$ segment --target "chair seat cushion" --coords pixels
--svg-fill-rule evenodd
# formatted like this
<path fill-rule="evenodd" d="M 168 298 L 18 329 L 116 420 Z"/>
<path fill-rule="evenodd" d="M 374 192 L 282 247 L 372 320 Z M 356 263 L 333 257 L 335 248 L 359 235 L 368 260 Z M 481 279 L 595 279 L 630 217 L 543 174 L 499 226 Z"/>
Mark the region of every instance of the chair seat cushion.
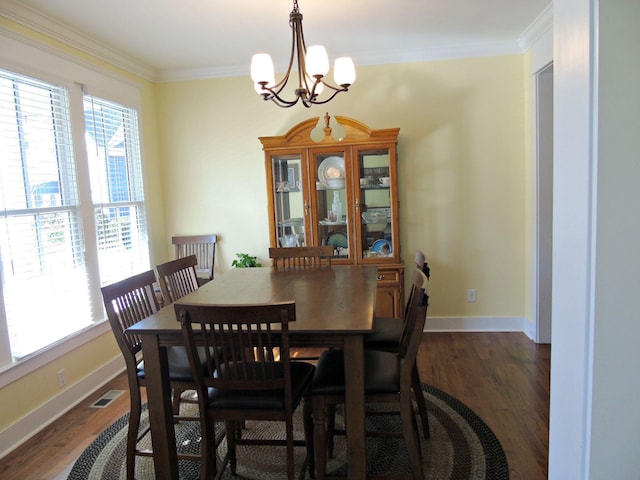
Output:
<path fill-rule="evenodd" d="M 167 354 L 169 370 L 169 377 L 171 381 L 192 382 L 193 379 L 185 347 L 179 346 L 175 346 L 171 347 L 167 347 Z M 139 378 L 144 378 L 144 360 L 137 365 L 137 374 Z M 200 351 L 199 357 L 203 359 L 202 364 L 203 373 L 207 371 L 206 359 L 204 351 Z M 200 346 L 198 350 L 202 350 Z"/>
<path fill-rule="evenodd" d="M 283 390 L 260 391 L 246 390 L 236 390 L 224 389 L 209 387 L 208 392 L 209 400 L 208 404 L 209 408 L 218 408 L 223 409 L 227 408 L 238 409 L 242 409 L 281 410 L 285 408 Z M 302 398 L 307 392 L 313 378 L 315 369 L 314 365 L 304 362 L 297 362 L 293 361 L 291 365 L 292 403 L 294 407 L 299 404 Z"/>
<path fill-rule="evenodd" d="M 398 392 L 400 387 L 400 379 L 401 361 L 396 354 L 382 351 L 366 350 L 364 361 L 365 365 L 364 372 L 365 394 L 386 393 Z M 311 389 L 311 395 L 334 395 L 343 396 L 345 392 L 344 351 L 337 348 L 323 352 L 318 361 Z"/>
<path fill-rule="evenodd" d="M 377 350 L 381 350 L 389 352 L 397 352 L 403 328 L 403 321 L 399 319 L 384 317 L 374 317 L 372 333 L 364 336 L 364 345 L 365 349 Z"/>

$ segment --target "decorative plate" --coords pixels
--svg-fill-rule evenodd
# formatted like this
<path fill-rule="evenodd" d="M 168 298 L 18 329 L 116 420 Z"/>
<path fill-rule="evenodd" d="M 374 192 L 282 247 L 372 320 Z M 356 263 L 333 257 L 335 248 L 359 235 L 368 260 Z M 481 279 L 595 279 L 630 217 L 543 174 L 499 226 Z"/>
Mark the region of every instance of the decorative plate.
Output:
<path fill-rule="evenodd" d="M 372 244 L 371 249 L 373 251 L 377 252 L 381 251 L 381 250 L 384 244 L 388 247 L 388 253 L 392 252 L 392 246 L 390 242 L 384 239 L 378 239 Z"/>
<path fill-rule="evenodd" d="M 330 245 L 334 247 L 338 247 L 347 248 L 348 246 L 348 239 L 347 234 L 343 231 L 336 231 L 329 232 L 323 240 L 323 245 Z"/>
<path fill-rule="evenodd" d="M 345 178 L 345 168 L 344 157 L 332 156 L 324 159 L 321 163 L 318 168 L 318 178 L 321 183 L 326 187 L 328 178 Z"/>

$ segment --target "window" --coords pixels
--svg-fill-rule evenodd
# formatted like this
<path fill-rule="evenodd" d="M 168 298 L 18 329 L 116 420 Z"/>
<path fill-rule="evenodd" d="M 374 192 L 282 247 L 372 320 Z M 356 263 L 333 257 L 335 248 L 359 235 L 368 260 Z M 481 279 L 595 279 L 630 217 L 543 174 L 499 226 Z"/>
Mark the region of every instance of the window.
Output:
<path fill-rule="evenodd" d="M 83 129 L 72 123 L 70 94 L 67 89 L 27 77 L 0 70 L 0 249 L 0 325 L 8 334 L 8 345 L 0 345 L 0 351 L 11 353 L 1 357 L 15 361 L 88 326 L 104 318 L 99 287 L 149 268 L 149 261 L 137 119 L 136 110 L 88 95 L 81 95 L 84 109 Z M 73 138 L 72 133 L 85 129 L 83 139 Z"/>
<path fill-rule="evenodd" d="M 129 274 L 138 273 L 149 266 L 149 258 L 142 175 L 142 167 L 140 159 L 137 118 L 135 111 L 85 94 L 84 105 L 86 131 L 85 136 L 89 164 L 97 239 L 99 265 L 101 284 L 105 285 L 124 278 L 123 272 Z"/>

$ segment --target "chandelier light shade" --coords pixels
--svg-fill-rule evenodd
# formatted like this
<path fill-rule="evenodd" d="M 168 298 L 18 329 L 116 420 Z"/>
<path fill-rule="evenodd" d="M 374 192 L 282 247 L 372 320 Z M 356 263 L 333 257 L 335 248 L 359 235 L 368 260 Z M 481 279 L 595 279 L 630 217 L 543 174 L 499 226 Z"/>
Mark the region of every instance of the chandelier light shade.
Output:
<path fill-rule="evenodd" d="M 289 22 L 292 32 L 292 47 L 287 71 L 282 79 L 276 84 L 273 62 L 269 54 L 259 53 L 253 56 L 251 64 L 251 76 L 256 91 L 266 101 L 271 100 L 277 105 L 284 108 L 291 107 L 300 102 L 307 108 L 314 104 L 324 104 L 333 99 L 338 93 L 347 91 L 356 79 L 355 69 L 352 59 L 348 57 L 337 58 L 334 65 L 334 81 L 339 86 L 333 86 L 324 79 L 329 71 L 329 59 L 325 48 L 319 44 L 306 47 L 302 26 L 302 14 L 300 13 L 297 0 L 294 0 Z M 294 92 L 295 98 L 287 100 L 281 95 L 290 78 L 295 76 L 294 67 L 294 60 L 297 64 L 298 85 Z M 320 98 L 326 86 L 328 96 Z"/>

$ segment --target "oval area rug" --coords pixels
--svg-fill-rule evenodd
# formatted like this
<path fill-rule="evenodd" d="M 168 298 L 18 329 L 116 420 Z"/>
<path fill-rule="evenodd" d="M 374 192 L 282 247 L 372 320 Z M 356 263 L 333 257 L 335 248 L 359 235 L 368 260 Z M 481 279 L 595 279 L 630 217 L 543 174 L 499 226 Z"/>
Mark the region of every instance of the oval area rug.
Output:
<path fill-rule="evenodd" d="M 421 441 L 425 480 L 509 480 L 509 471 L 506 457 L 499 441 L 486 424 L 468 407 L 453 397 L 431 386 L 423 385 L 423 391 L 428 409 L 431 439 Z M 104 431 L 78 458 L 68 476 L 68 480 L 105 480 L 126 479 L 125 462 L 128 415 L 125 415 Z M 283 447 L 241 446 L 237 449 L 238 457 L 237 477 L 232 477 L 227 468 L 222 479 L 235 478 L 257 480 L 287 478 L 282 466 L 287 462 Z M 373 474 L 411 472 L 403 439 L 368 437 L 366 441 L 368 473 Z M 200 433 L 197 422 L 184 422 L 176 425 L 176 443 L 180 451 L 198 454 Z M 280 422 L 247 422 L 242 436 L 277 438 L 283 436 Z M 372 416 L 367 418 L 367 430 L 400 431 L 399 416 Z M 337 436 L 335 442 L 336 456 L 328 461 L 327 472 L 343 476 L 346 472 L 344 452 L 344 437 Z M 155 480 L 152 459 L 143 457 L 136 457 L 136 479 Z M 199 479 L 199 462 L 179 461 L 180 479 Z M 302 438 L 301 406 L 296 411 L 296 438 Z M 300 467 L 304 459 L 304 448 L 296 448 L 296 466 Z M 224 440 L 218 448 L 218 459 L 224 458 L 226 446 Z M 143 412 L 142 427 L 148 422 L 146 407 Z M 148 435 L 142 441 L 150 448 Z M 194 405 L 185 404 L 185 408 L 194 409 Z"/>

